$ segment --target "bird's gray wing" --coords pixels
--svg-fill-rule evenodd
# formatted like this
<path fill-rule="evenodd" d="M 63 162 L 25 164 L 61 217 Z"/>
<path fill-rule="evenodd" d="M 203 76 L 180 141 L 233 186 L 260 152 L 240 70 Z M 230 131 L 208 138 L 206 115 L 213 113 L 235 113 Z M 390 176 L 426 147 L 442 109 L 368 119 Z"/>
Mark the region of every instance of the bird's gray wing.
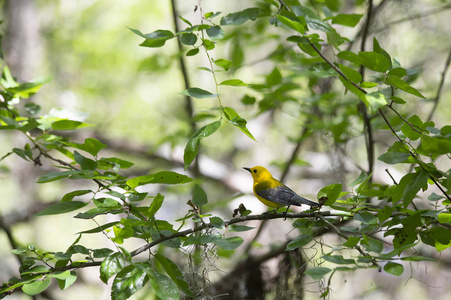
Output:
<path fill-rule="evenodd" d="M 278 203 L 284 205 L 300 205 L 296 202 L 291 199 L 297 195 L 291 190 L 285 186 L 283 185 L 282 185 L 275 188 L 271 188 L 261 189 L 259 191 L 256 185 L 256 193 L 261 197 L 273 202 Z"/>
<path fill-rule="evenodd" d="M 256 185 L 256 193 L 260 196 L 270 201 L 284 205 L 291 205 L 300 206 L 301 204 L 305 204 L 311 206 L 318 206 L 319 204 L 309 200 L 296 194 L 296 193 L 286 186 L 282 185 L 275 188 L 271 188 L 258 190 Z"/>

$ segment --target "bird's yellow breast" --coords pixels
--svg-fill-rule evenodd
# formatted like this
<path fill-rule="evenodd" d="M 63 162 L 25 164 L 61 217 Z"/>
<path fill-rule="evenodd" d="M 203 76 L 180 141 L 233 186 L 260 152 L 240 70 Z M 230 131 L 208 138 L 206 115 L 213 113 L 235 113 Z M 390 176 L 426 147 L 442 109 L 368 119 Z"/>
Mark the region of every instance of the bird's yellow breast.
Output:
<path fill-rule="evenodd" d="M 259 191 L 271 189 L 279 187 L 282 183 L 272 177 L 269 178 L 265 180 L 255 181 L 254 180 L 253 189 L 255 195 L 261 202 L 267 206 L 274 208 L 279 208 L 285 205 L 277 203 L 266 199 L 258 195 L 257 191 Z"/>

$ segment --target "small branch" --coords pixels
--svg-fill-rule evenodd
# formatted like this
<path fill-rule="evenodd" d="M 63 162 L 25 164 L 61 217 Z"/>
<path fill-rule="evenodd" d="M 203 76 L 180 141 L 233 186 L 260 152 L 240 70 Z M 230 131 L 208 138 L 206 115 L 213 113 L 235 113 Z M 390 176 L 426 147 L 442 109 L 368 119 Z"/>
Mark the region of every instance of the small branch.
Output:
<path fill-rule="evenodd" d="M 388 169 L 385 169 L 385 171 L 390 177 L 396 186 L 397 184 L 398 186 L 398 184 L 394 178 L 391 174 Z"/>
<path fill-rule="evenodd" d="M 316 46 L 312 43 L 310 41 L 308 38 L 306 38 L 309 43 L 322 58 L 341 76 L 349 83 L 353 85 L 366 95 L 368 93 L 363 89 L 347 78 L 331 61 L 326 58 Z M 378 109 L 378 111 L 383 118 L 385 122 L 389 127 L 395 137 L 402 143 L 407 143 L 404 141 L 399 137 L 389 121 L 387 119 L 384 113 L 381 109 Z M 440 190 L 445 196 L 447 199 L 451 201 L 451 198 L 435 179 L 432 175 L 428 175 L 434 183 Z M 409 153 L 418 160 L 421 161 L 420 157 L 409 148 Z M 425 168 L 424 167 L 420 165 L 423 169 Z"/>
<path fill-rule="evenodd" d="M 341 237 L 347 240 L 348 238 L 349 240 L 349 236 L 340 231 L 337 227 L 327 220 L 323 215 L 319 214 L 318 213 L 318 218 L 322 220 L 324 222 L 334 231 Z M 377 262 L 375 258 L 374 258 L 363 250 L 360 246 L 356 245 L 355 244 L 354 248 L 365 257 L 371 257 L 372 264 L 379 269 L 379 273 L 381 271 L 381 267 Z"/>
<path fill-rule="evenodd" d="M 439 84 L 438 90 L 437 91 L 436 96 L 434 99 L 434 105 L 427 119 L 427 121 L 431 121 L 432 119 L 432 117 L 438 105 L 440 98 L 443 86 L 445 81 L 446 75 L 447 72 L 451 62 L 451 47 L 445 63 L 445 64 L 441 77 Z"/>
<path fill-rule="evenodd" d="M 182 75 L 185 89 L 190 88 L 190 83 L 185 61 L 183 54 L 182 56 L 183 51 L 183 47 L 181 42 L 179 38 L 177 38 L 177 42 L 179 51 L 179 60 L 180 68 Z M 194 110 L 192 100 L 190 96 L 185 96 L 185 107 L 187 116 L 191 129 L 191 135 L 196 131 L 196 124 L 193 117 L 194 115 Z M 171 0 L 171 4 L 173 20 L 175 32 L 179 32 L 179 28 L 177 20 L 178 16 L 176 2 L 175 0 Z M 196 175 L 199 175 L 199 163 L 197 158 L 193 165 L 193 171 Z"/>
<path fill-rule="evenodd" d="M 383 8 L 390 0 L 382 0 L 378 5 L 372 9 L 372 13 L 371 24 L 370 24 L 371 26 L 374 21 L 375 17 Z M 364 27 L 360 28 L 359 32 L 358 32 L 348 45 L 347 50 L 350 51 L 354 43 L 355 42 L 362 36 L 366 26 L 366 24 L 365 23 Z"/>
<path fill-rule="evenodd" d="M 390 26 L 395 25 L 402 23 L 406 21 L 411 21 L 417 19 L 426 17 L 435 14 L 446 11 L 446 10 L 451 9 L 451 5 L 449 4 L 441 7 L 420 13 L 415 14 L 408 17 L 402 18 L 389 23 L 385 25 L 381 28 L 377 28 L 377 29 L 371 31 L 371 33 L 378 33 L 387 30 Z"/>
<path fill-rule="evenodd" d="M 415 129 L 415 125 L 414 125 L 405 119 L 398 111 L 394 109 L 392 105 L 394 103 L 390 103 L 390 105 L 387 105 L 401 120 L 411 127 L 412 130 L 420 134 L 422 134 L 416 127 Z"/>
<path fill-rule="evenodd" d="M 19 246 L 15 239 L 14 239 L 10 226 L 4 222 L 4 220 L 2 216 L 0 216 L 0 227 L 5 233 L 8 241 L 11 247 L 11 249 L 15 249 L 19 248 Z M 16 258 L 20 266 L 21 264 L 22 266 L 22 261 L 20 256 L 19 255 L 15 255 Z"/>
<path fill-rule="evenodd" d="M 366 137 L 366 142 L 368 165 L 368 169 L 367 174 L 370 174 L 372 172 L 374 165 L 374 143 L 373 132 L 371 124 L 371 120 L 368 114 L 367 106 L 360 100 L 359 105 L 360 111 L 362 112 L 364 127 L 364 133 Z M 369 0 L 366 20 L 365 24 L 363 28 L 363 35 L 362 37 L 360 51 L 365 51 L 366 43 L 370 25 L 372 21 L 373 5 L 373 0 Z M 360 67 L 360 72 L 363 82 L 365 77 L 365 66 L 362 64 Z M 372 180 L 372 176 L 370 182 L 370 184 Z"/>
<path fill-rule="evenodd" d="M 315 217 L 318 213 L 313 212 L 311 213 L 272 213 L 268 214 L 252 215 L 234 218 L 228 221 L 224 222 L 226 227 L 233 224 L 253 220 L 264 220 L 286 218 L 302 218 Z M 129 253 L 133 256 L 135 256 L 145 251 L 162 242 L 175 238 L 189 235 L 189 234 L 209 228 L 213 228 L 213 225 L 209 224 L 203 224 L 199 226 L 193 228 L 178 232 L 168 236 L 163 236 Z M 319 213 L 322 215 L 330 216 L 334 215 L 328 211 Z"/>
<path fill-rule="evenodd" d="M 393 134 L 401 143 L 405 143 L 397 134 L 392 126 L 386 118 L 384 113 L 383 113 L 381 109 L 379 109 L 379 111 L 385 122 L 389 127 Z M 441 186 L 430 173 L 429 176 L 429 177 L 440 190 L 444 195 L 447 199 L 451 201 L 451 198 Z M 417 161 L 421 161 L 420 157 L 415 153 L 409 149 L 409 152 Z M 422 165 L 420 163 L 420 167 L 424 170 L 426 171 Z"/>

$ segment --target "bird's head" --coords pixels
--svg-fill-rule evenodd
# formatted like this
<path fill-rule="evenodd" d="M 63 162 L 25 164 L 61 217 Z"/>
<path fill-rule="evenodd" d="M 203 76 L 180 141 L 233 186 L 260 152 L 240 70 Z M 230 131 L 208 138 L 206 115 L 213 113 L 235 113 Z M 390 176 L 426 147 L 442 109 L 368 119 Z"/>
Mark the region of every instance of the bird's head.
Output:
<path fill-rule="evenodd" d="M 242 168 L 250 172 L 255 182 L 256 181 L 267 179 L 272 177 L 271 173 L 265 168 L 261 166 L 254 166 L 256 167 L 248 168 L 244 167 Z"/>

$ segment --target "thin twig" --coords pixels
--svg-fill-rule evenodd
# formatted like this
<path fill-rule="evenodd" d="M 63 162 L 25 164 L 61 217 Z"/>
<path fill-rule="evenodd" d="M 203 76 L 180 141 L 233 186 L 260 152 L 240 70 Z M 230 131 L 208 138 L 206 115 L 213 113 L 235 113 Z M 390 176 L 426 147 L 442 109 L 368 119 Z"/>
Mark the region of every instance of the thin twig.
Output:
<path fill-rule="evenodd" d="M 388 169 L 385 169 L 385 171 L 389 176 L 392 180 L 395 185 L 399 185 L 398 184 L 397 182 L 391 174 Z"/>
<path fill-rule="evenodd" d="M 351 236 L 349 236 L 345 234 L 341 231 L 334 225 L 325 218 L 324 217 L 323 215 L 319 214 L 318 213 L 318 218 L 322 220 L 324 222 L 334 231 L 341 237 L 347 240 Z M 354 248 L 365 257 L 371 257 L 371 260 L 373 265 L 379 269 L 379 271 L 381 271 L 381 267 L 373 257 L 369 254 L 364 251 L 360 246 L 356 245 L 355 244 Z"/>
<path fill-rule="evenodd" d="M 389 103 L 391 104 L 386 106 L 388 107 L 404 122 L 411 127 L 412 130 L 420 134 L 422 134 L 423 133 L 416 128 L 415 128 L 416 126 L 411 123 L 407 120 L 395 109 L 394 109 L 392 105 L 394 103 Z"/>
<path fill-rule="evenodd" d="M 360 111 L 362 112 L 364 127 L 364 132 L 366 139 L 366 146 L 368 163 L 368 167 L 367 174 L 369 174 L 373 171 L 374 163 L 374 142 L 373 133 L 370 116 L 368 114 L 368 110 L 365 104 L 360 100 L 359 105 Z M 373 0 L 369 0 L 366 19 L 365 24 L 363 28 L 363 35 L 362 37 L 360 51 L 365 51 L 366 46 L 366 42 L 369 30 L 370 25 L 372 21 L 373 4 Z M 360 66 L 360 72 L 363 82 L 365 77 L 365 67 L 362 63 Z M 369 184 L 372 181 L 372 177 L 370 177 Z"/>
<path fill-rule="evenodd" d="M 407 21 L 411 21 L 417 19 L 422 18 L 445 11 L 446 10 L 451 9 L 451 5 L 449 4 L 448 4 L 441 7 L 427 11 L 408 16 L 408 17 L 401 18 L 384 25 L 383 27 L 372 30 L 371 31 L 373 34 L 381 32 L 387 30 L 390 26 L 399 24 Z"/>
<path fill-rule="evenodd" d="M 185 89 L 190 88 L 190 82 L 186 66 L 185 60 L 183 54 L 183 47 L 179 38 L 177 41 L 179 52 L 179 60 L 180 68 L 182 75 Z M 193 117 L 194 115 L 194 111 L 191 97 L 187 95 L 185 97 L 185 107 L 189 124 L 191 128 L 191 135 L 196 131 L 196 124 Z M 176 2 L 175 0 L 171 0 L 171 4 L 173 20 L 175 32 L 179 32 L 178 20 L 178 16 Z M 193 166 L 193 171 L 196 176 L 198 176 L 200 172 L 199 169 L 199 164 L 198 159 L 195 159 Z"/>
<path fill-rule="evenodd" d="M 427 119 L 427 121 L 431 121 L 432 119 L 432 117 L 438 105 L 440 98 L 443 86 L 445 81 L 446 75 L 447 72 L 451 62 L 451 47 L 450 49 L 445 64 L 441 77 L 437 91 L 436 96 L 434 99 L 434 105 Z"/>

